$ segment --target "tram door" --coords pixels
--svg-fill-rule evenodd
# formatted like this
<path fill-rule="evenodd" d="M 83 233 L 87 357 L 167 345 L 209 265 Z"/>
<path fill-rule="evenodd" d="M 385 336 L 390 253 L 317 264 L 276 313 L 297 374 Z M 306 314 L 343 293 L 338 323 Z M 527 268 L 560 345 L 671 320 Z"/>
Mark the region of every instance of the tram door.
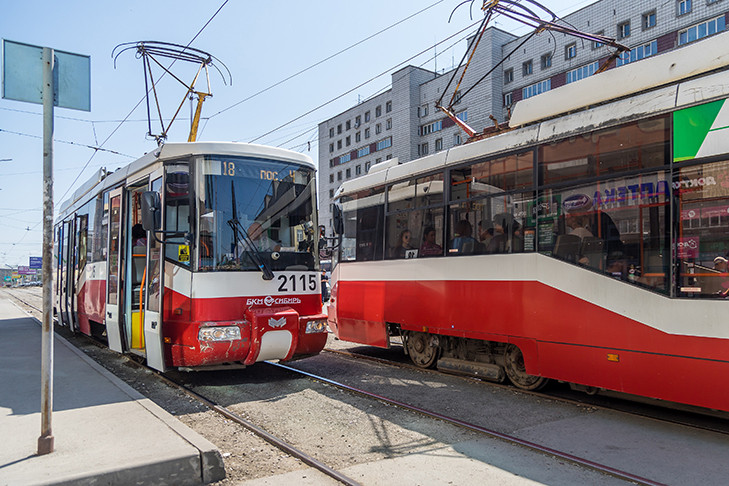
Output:
<path fill-rule="evenodd" d="M 106 321 L 106 329 L 109 348 L 118 352 L 123 352 L 123 345 L 120 315 L 120 294 L 119 289 L 122 255 L 122 200 L 122 187 L 110 192 L 109 232 L 107 258 L 107 270 Z"/>
<path fill-rule="evenodd" d="M 146 356 L 148 365 L 160 371 L 165 371 L 165 358 L 163 349 L 162 316 L 162 295 L 163 285 L 162 280 L 163 274 L 162 269 L 163 259 L 162 244 L 156 239 L 155 234 L 151 232 L 148 238 L 147 264 L 146 297 L 146 311 L 144 315 L 144 335 L 146 343 Z M 162 171 L 160 170 L 151 176 L 150 190 L 158 193 L 162 202 L 163 198 L 162 184 L 163 186 Z"/>
<path fill-rule="evenodd" d="M 126 268 L 124 283 L 124 334 L 127 340 L 129 351 L 145 357 L 149 366 L 161 371 L 165 370 L 162 340 L 161 309 L 161 259 L 161 247 L 152 234 L 147 234 L 141 227 L 141 199 L 143 192 L 150 190 L 161 192 L 162 182 L 160 170 L 149 178 L 133 184 L 127 187 L 128 195 L 124 220 L 128 230 L 123 240 L 127 243 L 125 253 L 127 257 L 124 264 Z"/>
<path fill-rule="evenodd" d="M 78 244 L 76 236 L 76 218 L 75 216 L 68 221 L 68 245 L 67 266 L 65 288 L 65 309 L 68 321 L 69 328 L 75 333 L 77 329 L 75 307 L 76 280 L 78 276 L 77 266 Z"/>

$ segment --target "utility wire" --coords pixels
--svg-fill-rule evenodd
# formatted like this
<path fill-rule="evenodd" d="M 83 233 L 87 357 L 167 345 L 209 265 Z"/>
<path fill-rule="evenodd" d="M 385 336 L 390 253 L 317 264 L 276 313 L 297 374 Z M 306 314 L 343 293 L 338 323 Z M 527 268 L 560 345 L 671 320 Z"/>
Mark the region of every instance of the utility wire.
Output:
<path fill-rule="evenodd" d="M 106 143 L 120 128 L 145 99 L 145 97 L 143 97 L 109 135 L 99 147 L 103 147 Z M 228 2 L 230 0 L 225 0 L 218 9 L 185 47 L 186 48 L 190 46 L 218 14 Z M 77 176 L 60 199 L 61 201 L 65 197 L 83 173 L 98 152 L 96 149 Z M 156 82 L 159 82 L 165 74 L 164 72 Z M 168 69 L 177 61 L 173 60 Z"/>
<path fill-rule="evenodd" d="M 108 149 L 104 149 L 100 147 L 83 144 L 70 141 L 61 140 L 57 139 L 53 139 L 54 142 L 56 142 L 79 146 L 89 148 L 98 151 L 109 152 L 118 155 L 134 159 L 136 157 L 122 153 Z M 43 137 L 36 135 L 29 134 L 18 132 L 13 131 L 0 128 L 0 132 L 6 133 L 38 139 L 42 139 Z"/>
<path fill-rule="evenodd" d="M 439 0 L 434 3 L 387 27 L 349 46 L 303 69 L 296 73 L 289 76 L 282 80 L 275 83 L 220 111 L 209 117 L 212 118 L 223 113 L 272 89 L 320 65 L 344 53 L 381 34 L 432 8 L 446 0 Z"/>
<path fill-rule="evenodd" d="M 431 50 L 433 46 L 429 46 L 429 47 L 379 74 L 362 83 L 334 98 L 285 123 L 253 139 L 250 143 L 252 143 L 280 129 L 285 127 L 298 120 L 338 100 L 390 72 L 395 69 L 396 69 L 423 54 Z M 438 45 L 447 41 L 480 23 L 480 21 L 474 23 L 455 33 L 435 45 Z"/>

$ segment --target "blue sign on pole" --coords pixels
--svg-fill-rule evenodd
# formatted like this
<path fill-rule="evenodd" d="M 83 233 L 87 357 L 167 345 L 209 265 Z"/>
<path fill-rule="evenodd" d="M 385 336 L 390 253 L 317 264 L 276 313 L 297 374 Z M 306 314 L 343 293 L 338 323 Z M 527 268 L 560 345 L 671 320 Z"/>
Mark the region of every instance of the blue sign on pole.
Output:
<path fill-rule="evenodd" d="M 42 269 L 42 257 L 29 257 L 29 268 L 34 269 Z"/>

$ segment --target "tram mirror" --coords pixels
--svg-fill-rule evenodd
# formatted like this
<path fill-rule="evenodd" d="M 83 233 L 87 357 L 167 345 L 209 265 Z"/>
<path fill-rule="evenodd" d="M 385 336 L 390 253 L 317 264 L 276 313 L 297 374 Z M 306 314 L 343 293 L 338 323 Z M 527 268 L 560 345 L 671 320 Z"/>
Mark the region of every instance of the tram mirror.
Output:
<path fill-rule="evenodd" d="M 334 207 L 333 219 L 334 225 L 334 230 L 337 235 L 343 235 L 343 220 L 341 208 L 335 204 Z"/>
<path fill-rule="evenodd" d="M 141 208 L 142 226 L 147 231 L 156 231 L 160 229 L 161 223 L 160 198 L 158 193 L 154 191 L 147 191 L 142 193 L 141 202 Z"/>

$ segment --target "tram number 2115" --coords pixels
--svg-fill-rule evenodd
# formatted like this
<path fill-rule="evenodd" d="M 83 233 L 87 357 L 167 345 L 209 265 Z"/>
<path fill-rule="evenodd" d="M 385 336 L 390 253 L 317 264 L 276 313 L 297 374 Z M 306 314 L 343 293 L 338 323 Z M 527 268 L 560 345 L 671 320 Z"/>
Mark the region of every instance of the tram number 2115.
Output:
<path fill-rule="evenodd" d="M 277 291 L 284 292 L 316 291 L 317 277 L 315 274 L 284 275 L 280 274 L 277 278 L 280 284 Z"/>

